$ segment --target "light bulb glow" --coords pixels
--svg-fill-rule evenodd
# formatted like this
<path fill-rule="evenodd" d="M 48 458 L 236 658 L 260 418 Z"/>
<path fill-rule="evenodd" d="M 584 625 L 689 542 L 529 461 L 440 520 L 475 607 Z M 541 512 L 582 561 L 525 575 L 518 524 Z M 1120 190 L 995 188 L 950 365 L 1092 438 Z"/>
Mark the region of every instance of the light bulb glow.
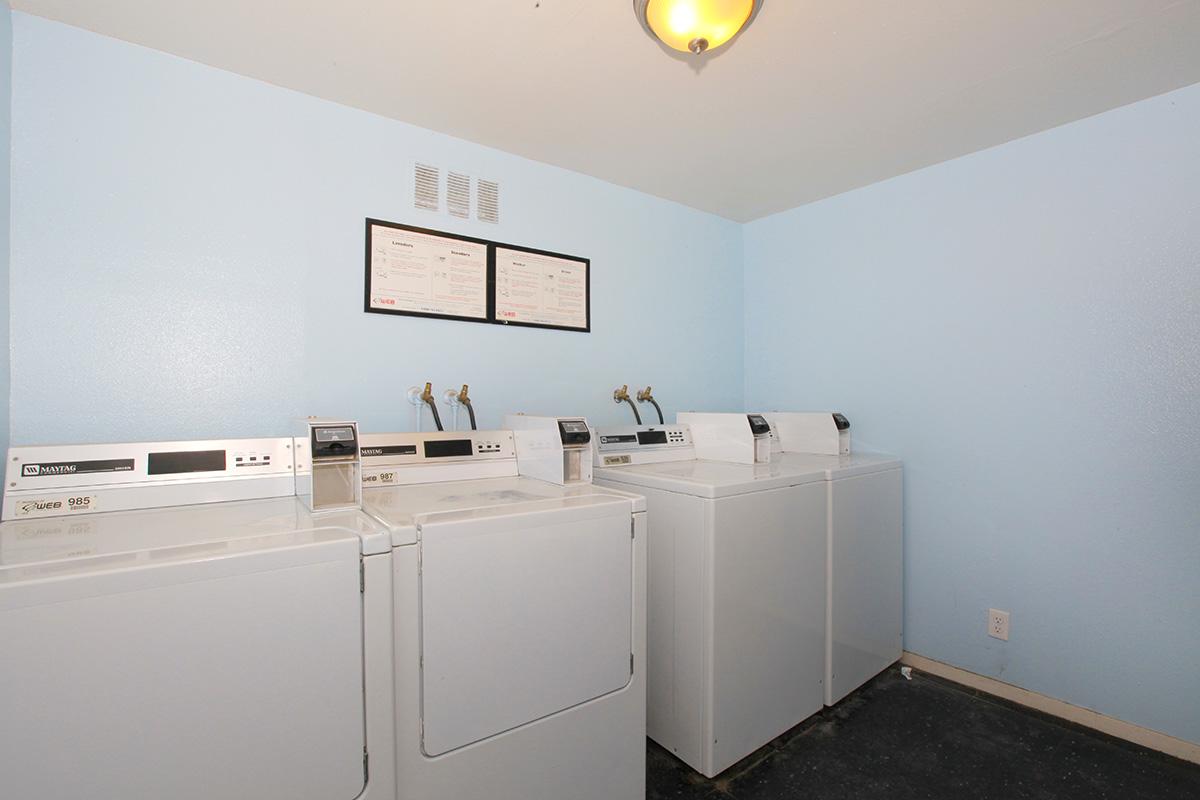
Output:
<path fill-rule="evenodd" d="M 684 2 L 676 2 L 670 9 L 668 22 L 670 30 L 676 35 L 685 36 L 696 29 L 698 22 L 696 11 L 692 3 Z"/>
<path fill-rule="evenodd" d="M 665 45 L 682 52 L 689 52 L 689 47 L 692 42 L 699 39 L 706 40 L 709 51 L 719 47 L 734 37 L 745 25 L 755 11 L 756 0 L 648 0 L 645 4 L 645 24 Z"/>

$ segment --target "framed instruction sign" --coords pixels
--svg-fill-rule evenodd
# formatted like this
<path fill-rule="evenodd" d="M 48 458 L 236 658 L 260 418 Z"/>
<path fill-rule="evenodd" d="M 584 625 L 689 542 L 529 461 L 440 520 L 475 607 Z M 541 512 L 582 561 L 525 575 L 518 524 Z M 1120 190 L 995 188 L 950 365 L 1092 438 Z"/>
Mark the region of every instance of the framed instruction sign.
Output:
<path fill-rule="evenodd" d="M 489 306 L 489 245 L 487 241 L 371 219 L 367 219 L 365 310 L 369 312 L 482 322 L 492 322 Z"/>
<path fill-rule="evenodd" d="M 584 332 L 590 332 L 590 259 L 367 218 L 366 223 L 365 289 L 364 308 L 366 312 Z"/>
<path fill-rule="evenodd" d="M 590 332 L 590 260 L 514 246 L 495 244 L 494 249 L 494 302 L 495 322 L 502 324 Z"/>

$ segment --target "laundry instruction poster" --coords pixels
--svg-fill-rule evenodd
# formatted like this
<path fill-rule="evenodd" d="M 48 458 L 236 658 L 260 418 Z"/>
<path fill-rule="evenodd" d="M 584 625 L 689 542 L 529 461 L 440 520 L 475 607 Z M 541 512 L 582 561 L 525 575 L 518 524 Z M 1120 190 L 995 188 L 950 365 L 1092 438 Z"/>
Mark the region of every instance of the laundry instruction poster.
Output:
<path fill-rule="evenodd" d="M 488 321 L 488 245 L 482 242 L 408 228 L 393 227 L 373 221 L 369 223 L 367 279 L 367 311 L 483 321 Z"/>
<path fill-rule="evenodd" d="M 589 282 L 589 261 L 525 250 L 512 249 L 497 245 L 495 249 L 495 320 L 500 323 L 531 325 L 585 331 L 590 331 Z"/>

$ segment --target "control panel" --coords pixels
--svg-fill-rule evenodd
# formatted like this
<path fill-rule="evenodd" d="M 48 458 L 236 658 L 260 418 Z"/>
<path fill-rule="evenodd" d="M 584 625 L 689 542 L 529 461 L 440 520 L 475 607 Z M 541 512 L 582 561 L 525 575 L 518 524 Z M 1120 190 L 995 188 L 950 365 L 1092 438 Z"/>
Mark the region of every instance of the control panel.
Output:
<path fill-rule="evenodd" d="M 95 512 L 160 507 L 168 505 L 283 496 L 294 493 L 294 454 L 291 438 L 240 439 L 14 447 L 8 453 L 2 518 L 74 516 Z"/>
<path fill-rule="evenodd" d="M 690 432 L 687 426 L 674 425 L 670 426 L 631 426 L 597 429 L 594 435 L 593 462 L 596 467 L 610 467 L 641 463 L 658 463 L 694 459 L 695 455 Z"/>
<path fill-rule="evenodd" d="M 135 484 L 202 478 L 234 477 L 251 472 L 282 472 L 290 475 L 293 469 L 292 454 L 288 438 L 277 438 L 51 446 L 10 448 L 7 467 L 6 488 L 11 491 L 37 490 L 45 488 Z"/>
<path fill-rule="evenodd" d="M 517 475 L 516 454 L 512 431 L 460 431 L 456 432 L 408 432 L 373 434 L 362 434 L 360 444 L 363 467 L 363 483 L 364 487 L 424 483 Z"/>

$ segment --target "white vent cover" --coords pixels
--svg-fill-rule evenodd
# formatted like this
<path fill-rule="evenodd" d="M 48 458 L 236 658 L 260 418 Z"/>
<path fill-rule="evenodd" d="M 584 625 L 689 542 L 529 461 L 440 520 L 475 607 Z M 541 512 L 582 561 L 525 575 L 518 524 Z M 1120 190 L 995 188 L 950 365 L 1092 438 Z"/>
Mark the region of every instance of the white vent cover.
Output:
<path fill-rule="evenodd" d="M 414 173 L 414 204 L 416 208 L 434 211 L 440 210 L 440 172 L 439 168 L 424 164 L 416 163 Z"/>
<path fill-rule="evenodd" d="M 497 182 L 479 179 L 477 193 L 477 217 L 478 221 L 499 224 L 499 186 Z"/>
<path fill-rule="evenodd" d="M 451 216 L 468 219 L 470 215 L 470 176 L 450 171 L 447 178 L 447 207 Z"/>

